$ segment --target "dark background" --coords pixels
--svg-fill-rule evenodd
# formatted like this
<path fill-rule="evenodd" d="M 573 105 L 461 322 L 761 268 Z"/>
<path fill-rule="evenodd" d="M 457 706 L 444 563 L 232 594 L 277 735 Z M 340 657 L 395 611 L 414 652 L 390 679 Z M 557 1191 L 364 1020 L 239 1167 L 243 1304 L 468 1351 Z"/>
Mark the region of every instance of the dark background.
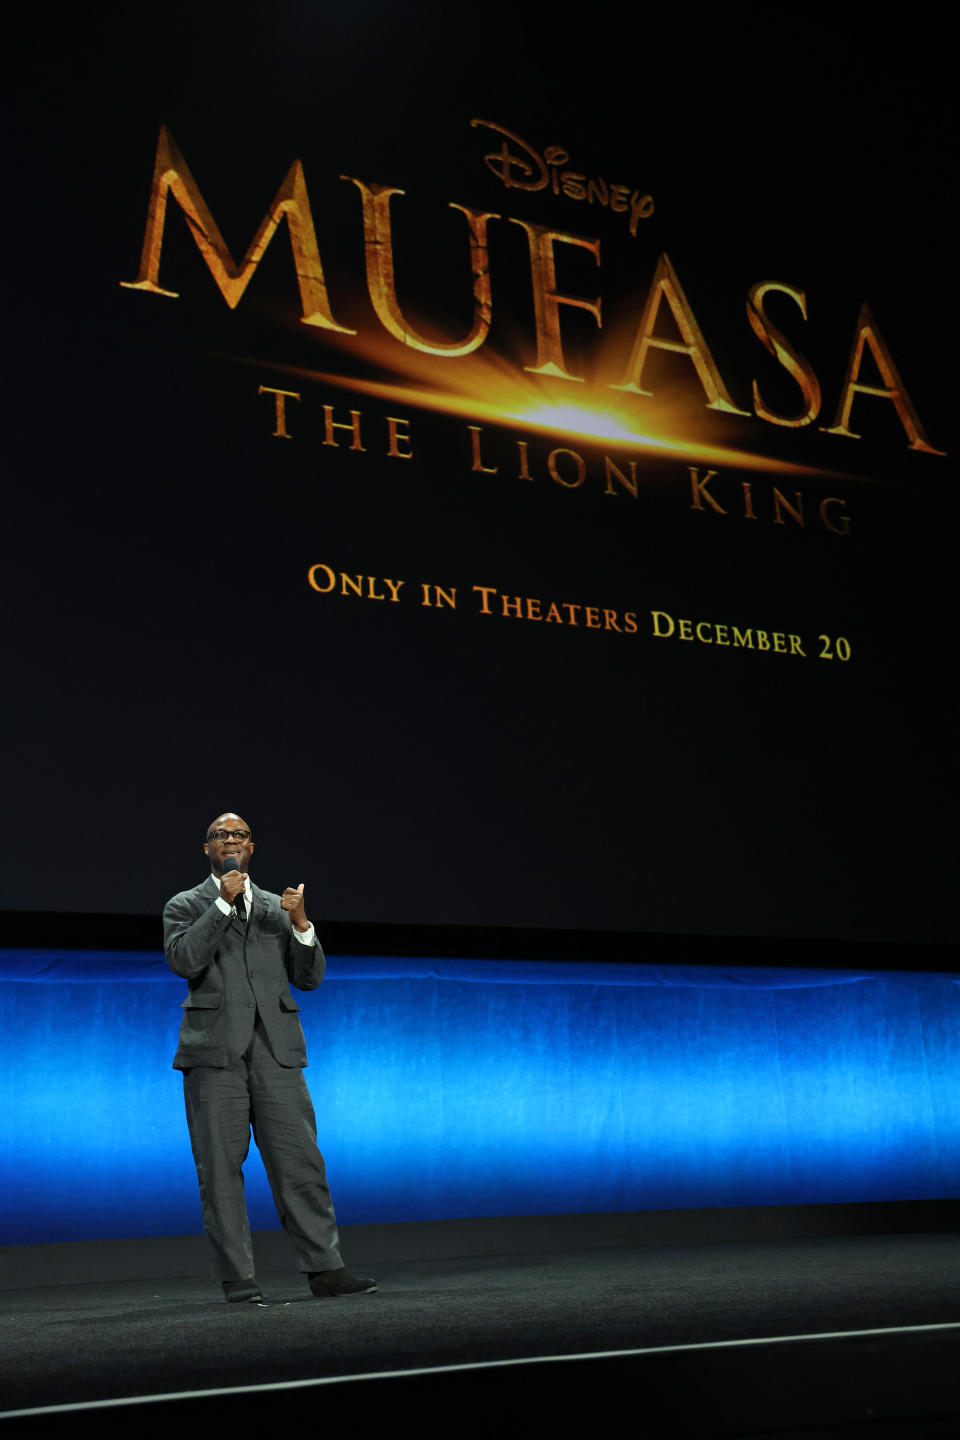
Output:
<path fill-rule="evenodd" d="M 464 224 L 448 202 L 490 209 L 494 320 L 485 350 L 517 372 L 535 356 L 526 236 L 508 215 L 601 239 L 602 268 L 584 251 L 558 246 L 561 290 L 604 298 L 604 331 L 565 306 L 561 322 L 571 370 L 616 379 L 660 252 L 668 251 L 724 378 L 744 410 L 755 376 L 769 405 L 792 408 L 798 393 L 750 333 L 743 302 L 752 282 L 774 278 L 806 290 L 809 321 L 787 302 L 768 310 L 815 366 L 825 397 L 818 425 L 831 425 L 861 301 L 868 299 L 934 445 L 952 451 L 953 295 L 951 75 L 920 6 L 894 30 L 864 7 L 731 6 L 719 14 L 621 14 L 605 6 L 316 5 L 145 9 L 40 5 L 17 21 L 4 87 L 9 103 L 5 541 L 7 832 L 0 902 L 17 937 L 53 933 L 103 942 L 115 916 L 154 918 L 169 894 L 201 878 L 204 828 L 222 809 L 236 809 L 254 826 L 256 880 L 272 889 L 305 881 L 311 915 L 332 925 L 500 930 L 945 945 L 953 941 L 955 462 L 910 452 L 891 405 L 861 397 L 853 406 L 860 442 L 709 413 L 688 361 L 654 357 L 649 413 L 693 435 L 851 477 L 753 477 L 756 493 L 844 494 L 855 519 L 851 536 L 691 512 L 683 463 L 640 456 L 641 498 L 605 496 L 594 476 L 613 447 L 544 436 L 536 482 L 518 481 L 506 458 L 530 428 L 481 422 L 501 473 L 471 474 L 464 419 L 368 398 L 284 368 L 388 379 L 402 368 L 365 295 L 359 192 L 342 174 L 406 190 L 394 203 L 398 285 L 406 313 L 452 337 L 470 324 Z M 160 278 L 177 302 L 120 288 L 136 275 L 159 124 L 170 126 L 235 258 L 242 254 L 294 157 L 302 159 L 334 314 L 359 332 L 356 345 L 303 325 L 284 226 L 235 312 L 221 299 L 175 204 L 169 206 Z M 657 210 L 632 239 L 622 217 L 551 195 L 506 191 L 481 162 L 492 137 L 468 122 L 492 118 L 539 147 L 563 143 L 574 167 L 653 192 Z M 415 607 L 419 580 L 636 610 L 641 630 L 630 637 Z M 806 635 L 807 661 L 652 639 L 649 609 Z M 304 577 L 317 560 L 345 572 L 406 578 L 409 608 L 313 594 Z M 363 409 L 367 454 L 322 446 L 322 404 Z M 543 454 L 561 444 L 585 455 L 592 480 L 571 492 L 544 478 Z M 262 383 L 300 391 L 288 442 L 276 441 Z M 384 415 L 410 416 L 415 459 L 384 458 Z M 848 664 L 814 659 L 819 632 L 850 638 Z M 435 384 L 448 386 L 455 361 L 436 361 Z M 358 342 L 382 336 L 376 368 Z M 558 401 L 586 387 L 553 382 Z"/>

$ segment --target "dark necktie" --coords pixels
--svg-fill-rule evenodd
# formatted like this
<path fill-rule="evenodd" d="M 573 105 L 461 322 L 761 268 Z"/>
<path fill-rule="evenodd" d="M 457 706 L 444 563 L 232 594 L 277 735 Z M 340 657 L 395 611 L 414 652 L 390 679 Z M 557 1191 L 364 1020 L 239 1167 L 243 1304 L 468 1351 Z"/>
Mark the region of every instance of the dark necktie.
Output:
<path fill-rule="evenodd" d="M 241 921 L 245 921 L 246 917 L 246 909 L 244 895 L 241 891 L 235 899 L 235 911 L 236 915 Z"/>

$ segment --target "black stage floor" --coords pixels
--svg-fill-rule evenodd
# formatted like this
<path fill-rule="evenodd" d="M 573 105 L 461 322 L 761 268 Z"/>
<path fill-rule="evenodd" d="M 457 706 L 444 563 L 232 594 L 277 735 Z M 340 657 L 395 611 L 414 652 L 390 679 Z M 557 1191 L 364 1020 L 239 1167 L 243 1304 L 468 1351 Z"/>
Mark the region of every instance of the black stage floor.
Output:
<path fill-rule="evenodd" d="M 41 1433 L 84 1416 L 73 1407 L 94 1403 L 99 1434 L 145 1423 L 149 1414 L 171 1423 L 227 1423 L 411 1422 L 422 1435 L 481 1435 L 530 1429 L 531 1418 L 561 1434 L 629 1425 L 636 1436 L 868 1436 L 890 1440 L 960 1435 L 960 1234 L 929 1234 L 644 1245 L 623 1236 L 605 1245 L 601 1217 L 581 1217 L 582 1247 L 537 1248 L 535 1220 L 497 1254 L 495 1222 L 486 1222 L 481 1245 L 464 1225 L 432 1254 L 410 1226 L 411 1245 L 353 1231 L 347 1256 L 351 1269 L 376 1275 L 379 1294 L 343 1300 L 314 1300 L 274 1236 L 258 1237 L 264 1305 L 227 1306 L 210 1280 L 177 1270 L 175 1242 L 144 1242 L 138 1268 L 136 1242 L 124 1242 L 121 1260 L 106 1247 L 85 1247 L 87 1267 L 99 1262 L 101 1278 L 84 1274 L 77 1247 L 47 1247 L 46 1269 L 21 1263 L 22 1285 L 7 1265 L 0 1292 L 0 1408 L 5 1425 Z M 196 1250 L 181 1270 L 195 1268 Z"/>

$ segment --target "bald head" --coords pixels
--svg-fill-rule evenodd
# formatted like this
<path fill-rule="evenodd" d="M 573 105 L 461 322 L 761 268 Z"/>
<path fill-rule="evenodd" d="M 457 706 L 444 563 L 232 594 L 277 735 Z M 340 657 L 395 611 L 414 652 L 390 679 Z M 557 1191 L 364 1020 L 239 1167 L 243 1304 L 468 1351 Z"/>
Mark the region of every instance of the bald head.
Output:
<path fill-rule="evenodd" d="M 223 863 L 227 857 L 235 858 L 242 872 L 247 872 L 254 847 L 250 827 L 244 819 L 235 812 L 223 812 L 209 824 L 203 849 L 210 861 L 213 874 L 220 878 L 223 873 Z"/>

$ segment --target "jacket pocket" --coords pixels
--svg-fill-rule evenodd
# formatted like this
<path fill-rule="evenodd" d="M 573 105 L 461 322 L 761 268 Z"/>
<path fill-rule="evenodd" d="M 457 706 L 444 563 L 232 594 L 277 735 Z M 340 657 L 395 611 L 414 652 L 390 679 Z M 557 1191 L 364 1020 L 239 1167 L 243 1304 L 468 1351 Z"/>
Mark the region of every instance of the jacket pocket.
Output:
<path fill-rule="evenodd" d="M 202 993 L 198 992 L 188 995 L 179 1008 L 190 1009 L 194 1008 L 207 1009 L 219 1008 L 222 996 L 218 993 Z"/>
<path fill-rule="evenodd" d="M 299 1012 L 300 1008 L 293 998 L 287 995 L 280 995 L 279 999 L 281 1009 L 291 1012 Z"/>

